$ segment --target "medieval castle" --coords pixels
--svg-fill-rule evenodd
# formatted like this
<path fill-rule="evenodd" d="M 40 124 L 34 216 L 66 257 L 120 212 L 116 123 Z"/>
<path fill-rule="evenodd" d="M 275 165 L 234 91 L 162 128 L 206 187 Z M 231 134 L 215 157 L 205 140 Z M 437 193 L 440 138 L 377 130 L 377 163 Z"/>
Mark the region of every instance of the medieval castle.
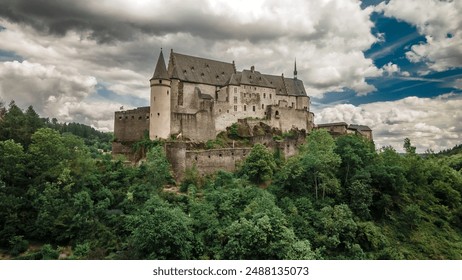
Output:
<path fill-rule="evenodd" d="M 259 73 L 254 67 L 237 72 L 234 61 L 229 63 L 181 54 L 171 51 L 167 67 L 161 50 L 150 84 L 150 107 L 143 107 L 132 110 L 115 112 L 113 154 L 130 154 L 129 144 L 141 140 L 147 132 L 151 140 L 160 139 L 179 139 L 196 142 L 203 142 L 213 139 L 228 127 L 235 123 L 245 121 L 251 132 L 258 124 L 283 132 L 295 129 L 307 133 L 314 128 L 314 115 L 310 110 L 310 99 L 306 92 L 302 81 L 297 78 L 296 62 L 292 78 Z M 206 165 L 212 164 L 212 169 L 217 169 L 224 164 L 225 169 L 232 169 L 236 161 L 245 157 L 247 151 L 203 151 L 208 154 L 205 158 Z M 188 164 L 188 144 L 176 142 L 166 145 L 167 153 L 176 173 L 184 171 Z M 319 125 L 334 134 L 358 133 L 372 139 L 371 129 L 364 126 L 349 126 L 345 123 Z M 214 162 L 211 158 L 210 153 L 216 153 L 221 164 Z M 198 165 L 198 151 L 190 151 Z M 286 156 L 294 153 L 295 149 L 288 149 L 292 152 L 285 151 Z M 226 163 L 225 153 L 233 158 Z M 181 161 L 178 166 L 178 155 Z"/>

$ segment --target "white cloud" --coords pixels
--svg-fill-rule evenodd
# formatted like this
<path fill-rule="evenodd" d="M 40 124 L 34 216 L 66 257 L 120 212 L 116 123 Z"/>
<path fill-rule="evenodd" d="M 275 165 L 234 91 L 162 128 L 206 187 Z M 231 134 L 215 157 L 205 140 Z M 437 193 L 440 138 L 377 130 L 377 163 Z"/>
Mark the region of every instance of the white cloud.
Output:
<path fill-rule="evenodd" d="M 398 65 L 391 62 L 390 62 L 386 64 L 382 67 L 382 68 L 384 72 L 386 75 L 391 76 L 396 73 L 400 73 L 400 69 Z"/>
<path fill-rule="evenodd" d="M 5 101 L 15 100 L 17 105 L 23 108 L 33 105 L 35 110 L 42 116 L 55 117 L 60 121 L 65 122 L 76 122 L 85 123 L 93 126 L 105 131 L 109 131 L 113 129 L 113 117 L 114 113 L 118 108 L 118 104 L 110 102 L 92 102 L 87 99 L 95 92 L 96 80 L 93 76 L 86 76 L 74 71 L 76 69 L 58 69 L 52 65 L 44 65 L 36 63 L 31 63 L 26 60 L 22 62 L 17 61 L 0 63 L 0 97 Z"/>
<path fill-rule="evenodd" d="M 390 145 L 399 151 L 403 151 L 403 140 L 408 137 L 417 148 L 418 152 L 423 152 L 429 149 L 436 151 L 453 147 L 458 144 L 462 136 L 462 113 L 459 108 L 462 108 L 462 96 L 455 94 L 447 94 L 434 98 L 426 98 L 410 97 L 395 101 L 383 102 L 377 102 L 356 106 L 349 104 L 342 104 L 332 107 L 323 109 L 316 114 L 315 123 L 325 123 L 342 121 L 348 123 L 362 124 L 367 125 L 372 128 L 375 142 L 377 148 Z"/>
<path fill-rule="evenodd" d="M 462 1 L 419 0 L 391 0 L 387 3 L 383 2 L 376 7 L 377 11 L 382 12 L 387 16 L 396 18 L 407 22 L 417 27 L 418 32 L 425 36 L 427 42 L 412 46 L 410 51 L 405 54 L 410 62 L 425 62 L 431 70 L 438 71 L 442 71 L 460 67 L 462 63 L 462 24 Z"/>
<path fill-rule="evenodd" d="M 304 82 L 310 96 L 319 96 L 328 91 L 342 91 L 348 87 L 363 95 L 376 91 L 375 87 L 367 82 L 365 78 L 381 76 L 382 70 L 376 67 L 371 59 L 365 58 L 363 51 L 379 40 L 372 35 L 371 8 L 361 9 L 359 0 L 306 1 L 299 0 L 289 4 L 277 0 L 245 1 L 204 1 L 199 4 L 195 1 L 66 1 L 60 2 L 44 1 L 33 9 L 23 9 L 22 1 L 8 1 L 11 9 L 0 12 L 0 25 L 6 28 L 0 31 L 0 49 L 20 56 L 26 61 L 0 65 L 7 75 L 0 77 L 1 98 L 7 102 L 12 99 L 25 106 L 31 104 L 46 116 L 61 118 L 66 121 L 75 118 L 89 124 L 111 128 L 113 114 L 95 115 L 94 111 L 131 106 L 139 106 L 144 99 L 148 106 L 149 90 L 149 79 L 152 74 L 160 45 L 187 54 L 225 61 L 235 61 L 239 70 L 254 65 L 259 71 L 270 74 L 292 76 L 294 58 L 297 58 L 298 75 Z M 104 98 L 95 95 L 101 85 L 117 94 Z M 19 72 L 12 71 L 14 65 L 20 68 Z M 92 106 L 94 100 L 104 103 Z"/>

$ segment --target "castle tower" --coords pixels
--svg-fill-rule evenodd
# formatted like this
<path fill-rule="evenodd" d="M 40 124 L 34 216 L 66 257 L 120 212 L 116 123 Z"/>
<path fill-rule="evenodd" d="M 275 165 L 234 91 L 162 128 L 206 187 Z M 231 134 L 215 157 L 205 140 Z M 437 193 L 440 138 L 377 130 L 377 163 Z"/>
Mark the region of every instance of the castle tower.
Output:
<path fill-rule="evenodd" d="M 162 48 L 161 50 L 153 76 L 150 80 L 151 93 L 150 100 L 150 124 L 149 135 L 151 140 L 160 139 L 158 138 L 167 139 L 171 132 L 171 80 L 169 79 L 162 51 Z"/>

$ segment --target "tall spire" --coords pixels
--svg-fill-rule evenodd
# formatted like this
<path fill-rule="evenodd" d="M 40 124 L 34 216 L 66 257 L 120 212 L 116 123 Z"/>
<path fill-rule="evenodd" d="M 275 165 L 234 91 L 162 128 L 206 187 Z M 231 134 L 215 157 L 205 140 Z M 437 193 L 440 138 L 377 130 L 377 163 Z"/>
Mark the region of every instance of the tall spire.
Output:
<path fill-rule="evenodd" d="M 162 47 L 160 53 L 152 79 L 169 79 L 168 74 L 166 67 L 162 50 Z"/>
<path fill-rule="evenodd" d="M 297 77 L 297 70 L 296 59 L 295 57 L 294 71 L 294 78 L 296 81 Z"/>

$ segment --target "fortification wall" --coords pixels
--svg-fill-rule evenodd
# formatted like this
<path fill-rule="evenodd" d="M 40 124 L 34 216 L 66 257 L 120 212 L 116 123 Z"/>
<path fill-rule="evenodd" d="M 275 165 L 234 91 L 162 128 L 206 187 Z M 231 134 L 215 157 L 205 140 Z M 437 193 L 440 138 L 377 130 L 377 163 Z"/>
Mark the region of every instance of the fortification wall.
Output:
<path fill-rule="evenodd" d="M 269 119 L 269 125 L 277 128 L 284 132 L 288 131 L 294 127 L 299 129 L 303 129 L 306 131 L 310 131 L 309 119 L 310 115 L 309 111 L 303 110 L 298 110 L 290 107 L 280 106 L 270 106 L 268 111 Z"/>
<path fill-rule="evenodd" d="M 186 151 L 186 168 L 191 168 L 196 167 L 200 174 L 212 174 L 218 170 L 222 170 L 231 172 L 235 170 L 238 163 L 245 159 L 245 158 L 250 152 L 252 148 L 229 148 L 225 149 L 199 150 L 190 150 Z"/>
<path fill-rule="evenodd" d="M 213 116 L 211 112 L 203 110 L 194 114 L 180 113 L 172 113 L 172 133 L 175 134 L 182 133 L 182 137 L 197 141 L 204 141 L 215 138 L 215 128 Z"/>
<path fill-rule="evenodd" d="M 211 174 L 219 170 L 231 172 L 235 171 L 239 164 L 248 156 L 252 149 L 251 147 L 229 148 L 202 150 L 195 149 L 192 142 L 176 142 L 167 142 L 165 146 L 166 154 L 174 172 L 176 180 L 183 180 L 186 169 L 196 168 L 201 175 Z M 304 133 L 297 136 L 299 137 L 290 138 L 278 141 L 274 141 L 271 135 L 260 136 L 252 138 L 252 144 L 260 143 L 264 145 L 273 152 L 279 150 L 282 156 L 286 158 L 297 155 L 299 146 L 305 142 Z"/>
<path fill-rule="evenodd" d="M 123 142 L 131 142 L 138 141 L 143 138 L 145 132 L 149 132 L 150 120 L 150 107 L 142 107 L 131 110 L 121 111 L 115 112 L 114 125 L 114 136 L 116 141 Z"/>

